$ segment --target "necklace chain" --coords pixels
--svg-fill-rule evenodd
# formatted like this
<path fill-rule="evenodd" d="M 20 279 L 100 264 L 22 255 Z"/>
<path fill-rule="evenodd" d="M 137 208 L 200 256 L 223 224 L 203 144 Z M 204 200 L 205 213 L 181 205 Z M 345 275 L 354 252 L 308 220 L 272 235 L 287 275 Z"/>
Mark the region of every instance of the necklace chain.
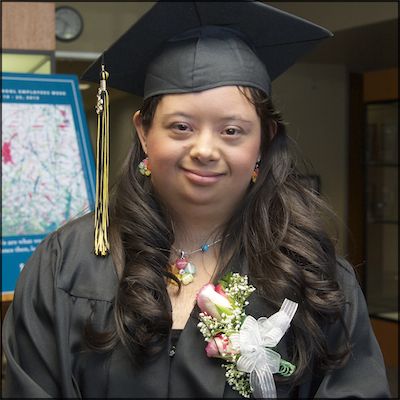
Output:
<path fill-rule="evenodd" d="M 185 251 L 182 249 L 178 249 L 173 246 L 171 246 L 174 251 L 178 254 L 180 258 L 183 258 L 187 256 L 191 256 L 191 255 L 196 253 L 200 251 L 204 253 L 205 252 L 207 252 L 210 247 L 222 241 L 222 238 L 219 239 L 209 244 L 206 243 L 204 244 L 199 248 L 195 250 L 189 252 Z"/>

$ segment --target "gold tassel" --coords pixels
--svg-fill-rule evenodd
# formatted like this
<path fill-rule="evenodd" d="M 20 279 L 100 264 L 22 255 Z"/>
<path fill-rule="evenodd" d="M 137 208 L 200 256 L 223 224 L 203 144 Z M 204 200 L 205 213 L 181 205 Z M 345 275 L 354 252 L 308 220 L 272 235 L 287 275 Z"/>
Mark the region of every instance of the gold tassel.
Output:
<path fill-rule="evenodd" d="M 109 251 L 108 231 L 109 221 L 108 205 L 109 201 L 108 195 L 109 165 L 109 97 L 106 86 L 106 80 L 110 77 L 103 64 L 100 75 L 100 86 L 98 90 L 96 110 L 97 116 L 97 149 L 96 172 L 96 191 L 95 226 L 95 248 L 94 250 L 96 255 L 106 256 Z"/>

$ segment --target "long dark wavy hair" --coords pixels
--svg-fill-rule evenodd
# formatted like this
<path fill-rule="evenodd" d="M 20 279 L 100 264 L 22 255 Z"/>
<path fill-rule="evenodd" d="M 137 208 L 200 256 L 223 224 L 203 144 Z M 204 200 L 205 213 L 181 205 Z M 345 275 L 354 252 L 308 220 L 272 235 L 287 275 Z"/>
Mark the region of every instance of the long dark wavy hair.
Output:
<path fill-rule="evenodd" d="M 241 204 L 224 228 L 220 254 L 231 254 L 233 259 L 246 260 L 249 267 L 249 274 L 260 295 L 278 310 L 285 296 L 298 302 L 300 306 L 292 323 L 293 344 L 291 361 L 298 367 L 291 379 L 296 382 L 304 375 L 312 360 L 316 360 L 321 368 L 335 368 L 344 364 L 350 348 L 348 340 L 334 353 L 329 352 L 324 332 L 325 325 L 340 319 L 345 300 L 335 278 L 335 273 L 337 261 L 334 244 L 327 233 L 323 216 L 329 214 L 330 210 L 318 196 L 304 186 L 290 150 L 286 127 L 279 112 L 274 107 L 270 98 L 261 91 L 253 88 L 239 88 L 256 109 L 261 120 L 262 138 L 261 162 L 256 183 L 251 184 Z M 135 363 L 141 363 L 144 358 L 157 354 L 162 347 L 172 327 L 172 315 L 166 285 L 166 279 L 174 279 L 168 270 L 171 245 L 174 241 L 173 229 L 168 213 L 157 198 L 149 179 L 138 172 L 137 165 L 145 156 L 136 135 L 134 143 L 113 194 L 110 218 L 112 256 L 120 279 L 114 306 L 115 328 L 108 332 L 98 333 L 88 327 L 87 338 L 91 349 L 110 351 L 120 342 L 125 346 Z M 144 100 L 140 113 L 144 128 L 149 130 L 161 95 Z M 217 272 L 222 273 L 229 260 L 220 259 Z M 277 129 L 275 135 L 270 131 L 273 126 Z"/>

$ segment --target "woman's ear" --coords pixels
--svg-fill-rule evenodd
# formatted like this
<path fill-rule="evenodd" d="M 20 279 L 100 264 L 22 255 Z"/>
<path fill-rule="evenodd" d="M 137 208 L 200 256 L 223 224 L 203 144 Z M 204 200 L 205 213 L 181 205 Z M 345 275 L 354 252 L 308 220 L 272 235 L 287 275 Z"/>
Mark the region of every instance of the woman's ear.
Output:
<path fill-rule="evenodd" d="M 276 121 L 274 120 L 269 120 L 269 138 L 271 142 L 274 138 L 277 132 L 278 126 Z"/>
<path fill-rule="evenodd" d="M 141 115 L 140 114 L 140 110 L 139 110 L 134 113 L 133 118 L 133 123 L 135 127 L 138 136 L 141 143 L 142 148 L 145 154 L 147 154 L 146 135 L 146 133 L 142 123 Z"/>

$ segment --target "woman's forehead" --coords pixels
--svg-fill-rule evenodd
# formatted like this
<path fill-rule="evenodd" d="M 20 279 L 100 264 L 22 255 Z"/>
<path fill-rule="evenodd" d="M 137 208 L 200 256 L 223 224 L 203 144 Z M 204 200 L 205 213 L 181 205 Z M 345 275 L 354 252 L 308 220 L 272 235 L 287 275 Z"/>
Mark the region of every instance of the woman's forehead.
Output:
<path fill-rule="evenodd" d="M 246 95 L 244 93 L 246 89 L 240 88 L 236 86 L 223 86 L 198 92 L 164 95 L 158 105 L 157 109 L 158 113 L 167 116 L 180 115 L 185 116 L 194 116 L 206 112 L 213 114 L 219 114 L 221 118 L 235 117 L 239 119 L 245 116 L 251 117 L 256 115 L 256 110 L 250 99 L 250 94 Z"/>

